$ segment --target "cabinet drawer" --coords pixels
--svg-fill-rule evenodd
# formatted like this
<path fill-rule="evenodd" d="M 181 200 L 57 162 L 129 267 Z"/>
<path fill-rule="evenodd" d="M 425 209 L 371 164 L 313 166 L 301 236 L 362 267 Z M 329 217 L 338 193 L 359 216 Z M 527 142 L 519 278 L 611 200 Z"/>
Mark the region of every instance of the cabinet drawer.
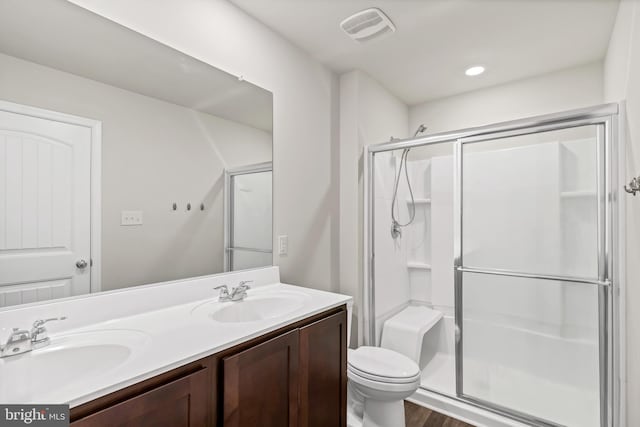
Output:
<path fill-rule="evenodd" d="M 204 367 L 198 371 L 155 388 L 137 396 L 133 397 L 71 423 L 72 427 L 94 427 L 103 426 L 140 427 L 144 426 L 163 427 L 201 427 L 209 424 L 207 409 L 209 405 L 208 397 L 210 393 L 207 367 Z"/>

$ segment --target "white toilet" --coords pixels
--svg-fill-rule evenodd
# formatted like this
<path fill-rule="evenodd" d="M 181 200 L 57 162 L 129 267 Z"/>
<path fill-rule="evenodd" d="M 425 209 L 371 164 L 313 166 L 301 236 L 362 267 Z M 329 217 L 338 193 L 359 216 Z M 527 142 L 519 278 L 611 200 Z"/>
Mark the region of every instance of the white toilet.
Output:
<path fill-rule="evenodd" d="M 420 361 L 424 335 L 442 319 L 442 312 L 423 306 L 408 306 L 385 321 L 382 328 L 381 347 L 362 346 L 355 350 L 348 350 L 347 376 L 349 380 L 348 385 L 348 406 L 347 423 L 348 427 L 405 427 L 404 399 L 412 395 L 420 386 L 421 372 L 417 362 Z"/>
<path fill-rule="evenodd" d="M 348 379 L 349 405 L 348 423 L 349 427 L 405 427 L 403 400 L 413 394 L 419 387 L 421 373 L 417 364 L 409 358 L 395 351 L 378 347 L 363 346 L 355 350 L 348 350 L 348 362 L 347 373 Z"/>

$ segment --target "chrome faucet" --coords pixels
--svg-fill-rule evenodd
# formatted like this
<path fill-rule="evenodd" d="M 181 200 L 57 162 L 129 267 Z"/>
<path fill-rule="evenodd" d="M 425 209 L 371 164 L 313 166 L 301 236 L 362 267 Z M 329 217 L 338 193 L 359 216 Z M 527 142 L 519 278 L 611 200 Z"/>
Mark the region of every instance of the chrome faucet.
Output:
<path fill-rule="evenodd" d="M 254 283 L 252 282 L 254 281 L 251 280 L 247 281 L 241 281 L 238 286 L 232 289 L 231 296 L 230 295 L 231 301 L 240 301 L 247 297 L 247 292 L 250 288 L 249 283 Z"/>
<path fill-rule="evenodd" d="M 220 290 L 219 295 L 218 302 L 226 302 L 231 301 L 235 302 L 240 301 L 247 297 L 247 292 L 250 288 L 249 283 L 253 283 L 253 281 L 241 281 L 237 287 L 232 288 L 231 293 L 226 285 L 221 285 L 214 288 L 216 290 Z"/>
<path fill-rule="evenodd" d="M 25 329 L 13 328 L 12 332 L 4 346 L 0 345 L 0 358 L 16 355 L 28 352 L 32 350 L 46 346 L 50 343 L 50 339 L 47 334 L 47 330 L 44 326 L 46 322 L 57 320 L 65 320 L 67 317 L 61 317 L 57 318 L 43 319 L 36 320 L 33 324 L 31 331 Z"/>
<path fill-rule="evenodd" d="M 214 290 L 219 290 L 219 294 L 218 301 L 221 302 L 225 302 L 230 301 L 230 297 L 229 292 L 227 285 L 222 285 L 215 287 Z"/>
<path fill-rule="evenodd" d="M 4 346 L 0 345 L 0 358 L 21 354 L 32 350 L 31 342 L 31 337 L 29 331 L 24 329 L 14 328 L 11 333 Z"/>
<path fill-rule="evenodd" d="M 63 316 L 58 318 L 41 319 L 37 320 L 33 323 L 30 335 L 31 335 L 31 339 L 32 349 L 40 348 L 46 346 L 50 344 L 50 339 L 48 336 L 48 332 L 44 325 L 48 322 L 53 321 L 57 321 L 64 320 L 67 318 Z"/>

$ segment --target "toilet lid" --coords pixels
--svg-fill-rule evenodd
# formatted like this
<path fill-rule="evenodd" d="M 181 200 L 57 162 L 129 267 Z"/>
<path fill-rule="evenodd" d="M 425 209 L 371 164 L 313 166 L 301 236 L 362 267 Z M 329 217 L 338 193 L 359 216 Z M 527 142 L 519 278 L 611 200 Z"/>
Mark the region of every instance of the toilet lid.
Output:
<path fill-rule="evenodd" d="M 355 350 L 349 350 L 348 355 L 348 364 L 351 369 L 363 376 L 389 382 L 395 382 L 399 380 L 409 381 L 413 380 L 421 374 L 418 365 L 411 359 L 401 354 L 394 351 L 378 347 L 363 346 Z"/>

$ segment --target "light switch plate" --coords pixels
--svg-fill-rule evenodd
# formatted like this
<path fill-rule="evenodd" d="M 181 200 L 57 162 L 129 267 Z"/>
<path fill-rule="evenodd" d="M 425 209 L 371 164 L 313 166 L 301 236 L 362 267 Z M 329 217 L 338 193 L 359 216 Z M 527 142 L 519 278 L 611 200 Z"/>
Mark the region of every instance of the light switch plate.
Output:
<path fill-rule="evenodd" d="M 121 226 L 126 226 L 143 225 L 143 211 L 121 211 Z"/>
<path fill-rule="evenodd" d="M 282 235 L 278 236 L 278 254 L 281 255 L 287 255 L 288 253 L 288 236 L 286 235 Z"/>

